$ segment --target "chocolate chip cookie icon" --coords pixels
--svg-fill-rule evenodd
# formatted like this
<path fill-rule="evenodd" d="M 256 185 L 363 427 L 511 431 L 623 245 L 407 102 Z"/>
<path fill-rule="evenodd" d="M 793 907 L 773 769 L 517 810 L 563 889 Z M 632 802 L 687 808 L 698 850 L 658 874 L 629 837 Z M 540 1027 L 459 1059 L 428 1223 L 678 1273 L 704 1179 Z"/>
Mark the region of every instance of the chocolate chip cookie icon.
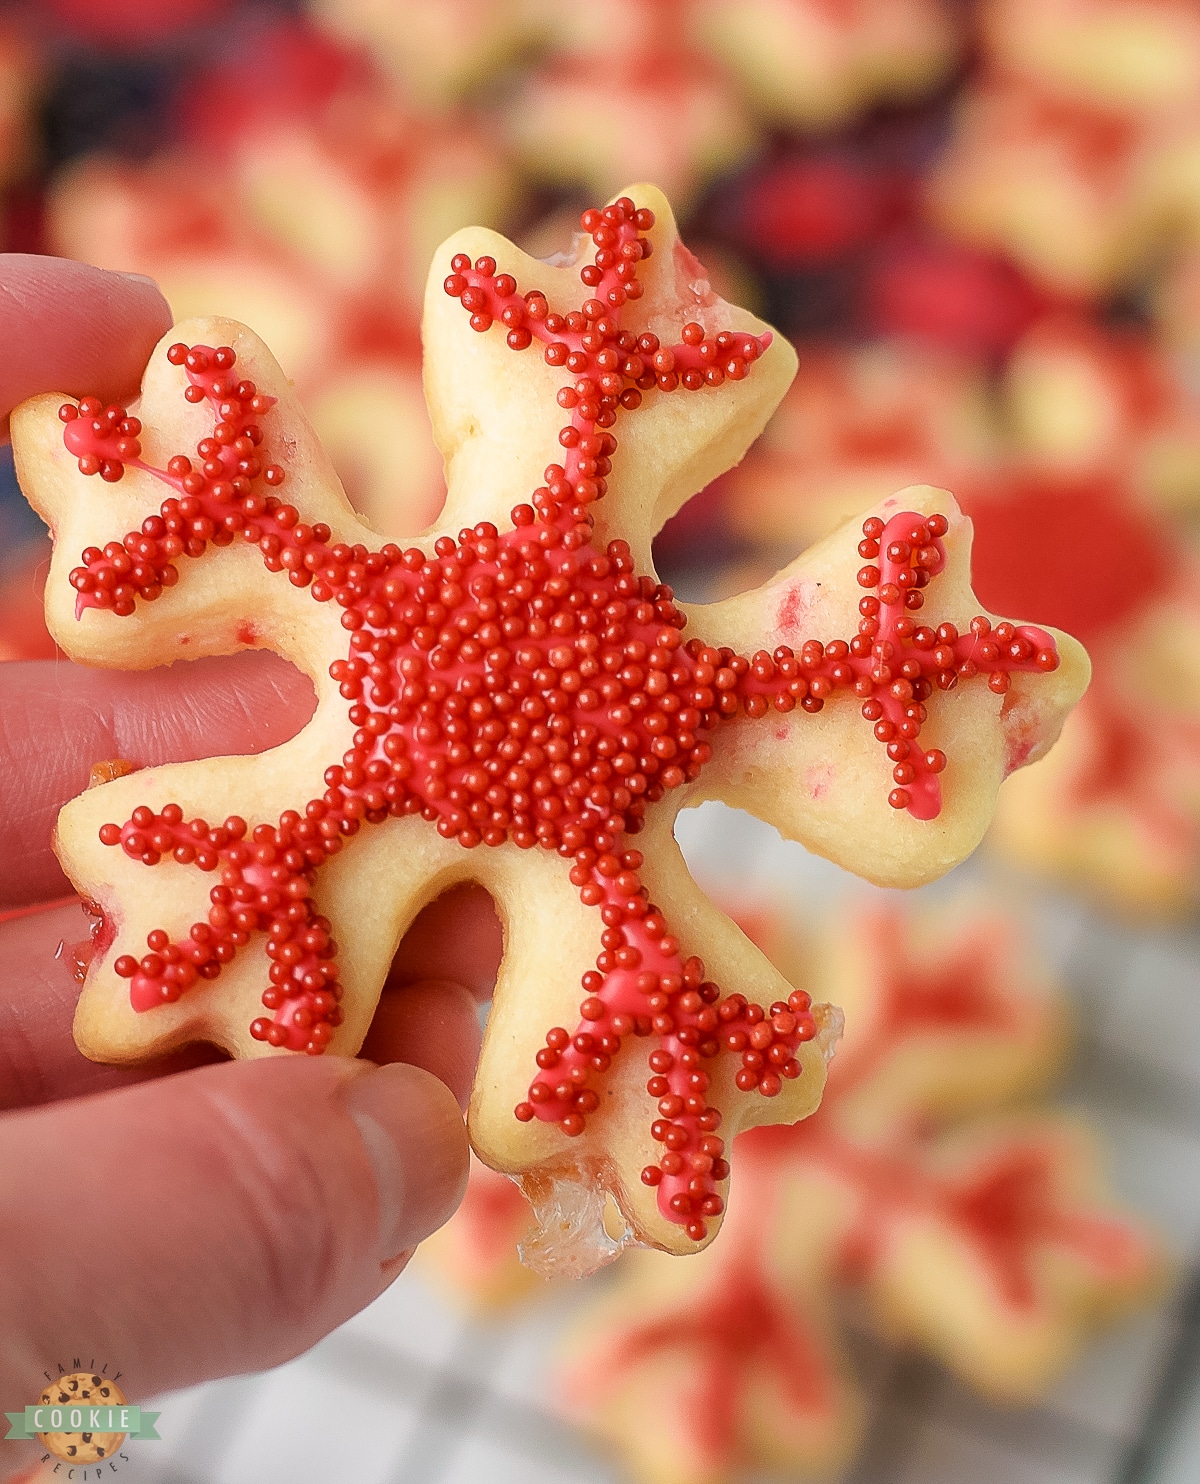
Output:
<path fill-rule="evenodd" d="M 74 1372 L 61 1377 L 42 1392 L 40 1400 L 41 1405 L 69 1409 L 126 1405 L 127 1398 L 115 1383 L 102 1375 L 88 1372 Z M 85 1431 L 66 1433 L 41 1433 L 37 1435 L 45 1448 L 61 1460 L 81 1464 L 101 1462 L 117 1452 L 125 1438 L 125 1433 L 96 1433 Z"/>

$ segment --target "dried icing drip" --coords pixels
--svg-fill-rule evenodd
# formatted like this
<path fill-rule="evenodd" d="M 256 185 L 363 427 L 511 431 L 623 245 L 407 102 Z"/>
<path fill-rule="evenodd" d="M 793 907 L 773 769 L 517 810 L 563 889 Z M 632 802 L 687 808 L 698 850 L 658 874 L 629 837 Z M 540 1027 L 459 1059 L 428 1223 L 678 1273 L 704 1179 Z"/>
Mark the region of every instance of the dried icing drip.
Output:
<path fill-rule="evenodd" d="M 545 1279 L 586 1277 L 615 1260 L 634 1238 L 627 1224 L 619 1235 L 610 1235 L 605 1220 L 608 1198 L 603 1169 L 594 1164 L 568 1176 L 535 1172 L 520 1179 L 520 1188 L 533 1213 L 535 1223 L 516 1247 L 522 1264 Z"/>
<path fill-rule="evenodd" d="M 794 1052 L 817 1032 L 804 991 L 766 1009 L 720 992 L 682 947 L 640 880 L 642 854 L 624 845 L 659 798 L 700 776 L 718 726 L 775 712 L 819 712 L 839 688 L 853 692 L 893 765 L 892 805 L 925 820 L 938 815 L 944 754 L 916 746 L 932 695 L 980 675 L 1000 694 L 1014 671 L 1053 671 L 1059 657 L 1044 631 L 974 619 L 967 633 L 917 623 L 925 588 L 944 563 L 945 517 L 909 514 L 864 523 L 861 617 L 855 637 L 743 656 L 681 636 L 687 622 L 666 586 L 637 573 L 626 541 L 595 546 L 589 505 L 603 497 L 617 443 L 609 429 L 648 395 L 713 391 L 748 374 L 770 339 L 683 325 L 678 345 L 620 329 L 620 309 L 643 294 L 636 265 L 649 255 L 652 214 L 625 199 L 581 217 L 597 251 L 579 275 L 594 298 L 562 315 L 537 290 L 524 295 L 492 259 L 455 257 L 446 285 L 481 334 L 500 327 L 514 353 L 540 343 L 545 361 L 570 376 L 557 397 L 570 419 L 559 435 L 562 455 L 504 533 L 488 522 L 437 539 L 432 557 L 415 548 L 347 546 L 274 494 L 287 475 L 268 455 L 261 422 L 274 401 L 235 373 L 232 349 L 173 345 L 167 358 L 187 373 L 186 399 L 212 407 L 214 431 L 159 471 L 141 461 L 139 420 L 89 399 L 62 407 L 65 440 L 83 472 L 114 482 L 128 466 L 168 483 L 177 492 L 125 540 L 87 549 L 71 577 L 80 615 L 93 606 L 124 617 L 178 581 L 178 560 L 239 541 L 256 543 L 267 568 L 341 609 L 350 649 L 330 666 L 355 729 L 352 748 L 324 773 L 325 792 L 272 823 L 188 821 L 176 804 L 103 826 L 100 839 L 150 866 L 167 857 L 219 875 L 208 917 L 177 944 L 161 929 L 147 935 L 148 955 L 116 960 L 138 1011 L 178 999 L 198 978 L 213 979 L 255 932 L 266 934 L 271 980 L 250 1033 L 273 1046 L 321 1053 L 342 1019 L 336 945 L 313 900 L 315 873 L 365 825 L 416 813 L 464 848 L 505 843 L 550 849 L 571 860 L 571 881 L 603 921 L 595 970 L 585 974 L 579 1024 L 551 1029 L 518 1119 L 551 1121 L 577 1136 L 600 1101 L 595 1088 L 628 1036 L 655 1038 L 648 1092 L 660 1102 L 653 1133 L 665 1154 L 643 1172 L 664 1214 L 702 1241 L 728 1168 L 704 1065 L 723 1052 L 738 1057 L 737 1088 L 773 1097 L 801 1069 Z"/>

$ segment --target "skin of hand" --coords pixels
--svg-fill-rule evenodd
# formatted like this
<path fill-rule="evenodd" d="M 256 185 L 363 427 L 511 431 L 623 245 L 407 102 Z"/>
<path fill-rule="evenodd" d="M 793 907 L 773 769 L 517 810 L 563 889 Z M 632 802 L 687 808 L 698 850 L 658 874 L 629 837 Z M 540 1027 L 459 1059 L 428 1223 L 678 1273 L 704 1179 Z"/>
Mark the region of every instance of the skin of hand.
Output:
<path fill-rule="evenodd" d="M 88 920 L 50 850 L 57 809 L 86 785 L 93 762 L 124 757 L 142 765 L 265 750 L 295 734 L 314 710 L 310 682 L 272 654 L 248 652 L 133 674 L 82 669 L 64 661 L 0 664 L 0 1272 L 0 1412 L 36 1401 L 44 1372 L 81 1356 L 119 1368 L 130 1401 L 198 1381 L 270 1367 L 294 1356 L 377 1297 L 400 1272 L 415 1246 L 453 1214 L 466 1184 L 468 1148 L 462 1114 L 479 1046 L 478 1004 L 490 995 L 500 951 L 500 929 L 486 893 L 459 888 L 425 910 L 401 945 L 361 1058 L 296 1056 L 235 1063 L 202 1046 L 135 1069 L 93 1065 L 75 1049 L 70 1029 L 78 988 L 73 946 L 88 939 Z M 170 309 L 151 281 L 43 257 L 0 254 L 0 440 L 13 405 L 46 389 L 118 399 L 133 394 L 150 351 L 171 323 Z M 0 1480 L 29 1465 L 37 1444 L 0 1445 Z"/>

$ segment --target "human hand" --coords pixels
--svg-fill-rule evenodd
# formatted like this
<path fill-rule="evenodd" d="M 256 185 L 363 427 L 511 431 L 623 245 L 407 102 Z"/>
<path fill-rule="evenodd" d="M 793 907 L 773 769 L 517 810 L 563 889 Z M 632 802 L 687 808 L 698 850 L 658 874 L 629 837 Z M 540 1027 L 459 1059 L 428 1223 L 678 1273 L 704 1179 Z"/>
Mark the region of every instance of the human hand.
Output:
<path fill-rule="evenodd" d="M 93 762 L 124 757 L 146 765 L 212 754 L 263 751 L 295 734 L 314 710 L 311 683 L 272 654 L 248 653 L 139 673 L 106 673 L 57 662 L 0 665 L 0 1168 L 0 1411 L 33 1401 L 44 1369 L 86 1355 L 117 1365 L 132 1399 L 209 1378 L 272 1366 L 302 1351 L 386 1289 L 418 1242 L 449 1218 L 466 1184 L 467 1142 L 461 1114 L 479 1047 L 477 1003 L 489 995 L 499 955 L 499 926 L 483 892 L 455 891 L 423 912 L 400 949 L 363 1052 L 365 1059 L 292 1057 L 233 1063 L 204 1046 L 134 1069 L 92 1065 L 76 1051 L 70 1028 L 77 992 L 74 945 L 88 939 L 88 922 L 49 845 L 57 809 L 86 785 Z M 52 259 L 0 254 L 0 437 L 14 404 L 40 390 L 118 397 L 132 393 L 152 346 L 171 324 L 169 309 L 152 283 Z M 30 1461 L 26 1446 L 0 1449 L 0 1477 Z"/>

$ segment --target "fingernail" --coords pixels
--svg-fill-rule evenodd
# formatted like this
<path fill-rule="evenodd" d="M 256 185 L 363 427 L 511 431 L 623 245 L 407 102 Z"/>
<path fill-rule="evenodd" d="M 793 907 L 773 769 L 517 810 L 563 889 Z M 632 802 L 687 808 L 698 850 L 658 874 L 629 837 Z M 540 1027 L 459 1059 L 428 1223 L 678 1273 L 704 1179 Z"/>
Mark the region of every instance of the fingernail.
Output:
<path fill-rule="evenodd" d="M 161 294 L 161 288 L 155 279 L 149 276 L 132 272 L 121 272 L 119 276 L 129 281 L 150 286 Z"/>
<path fill-rule="evenodd" d="M 394 1062 L 352 1079 L 340 1093 L 357 1127 L 374 1173 L 378 1199 L 380 1228 L 380 1261 L 386 1261 L 413 1247 L 445 1223 L 457 1208 L 465 1188 L 468 1166 L 467 1142 L 462 1118 L 452 1093 L 440 1080 L 418 1068 Z"/>

